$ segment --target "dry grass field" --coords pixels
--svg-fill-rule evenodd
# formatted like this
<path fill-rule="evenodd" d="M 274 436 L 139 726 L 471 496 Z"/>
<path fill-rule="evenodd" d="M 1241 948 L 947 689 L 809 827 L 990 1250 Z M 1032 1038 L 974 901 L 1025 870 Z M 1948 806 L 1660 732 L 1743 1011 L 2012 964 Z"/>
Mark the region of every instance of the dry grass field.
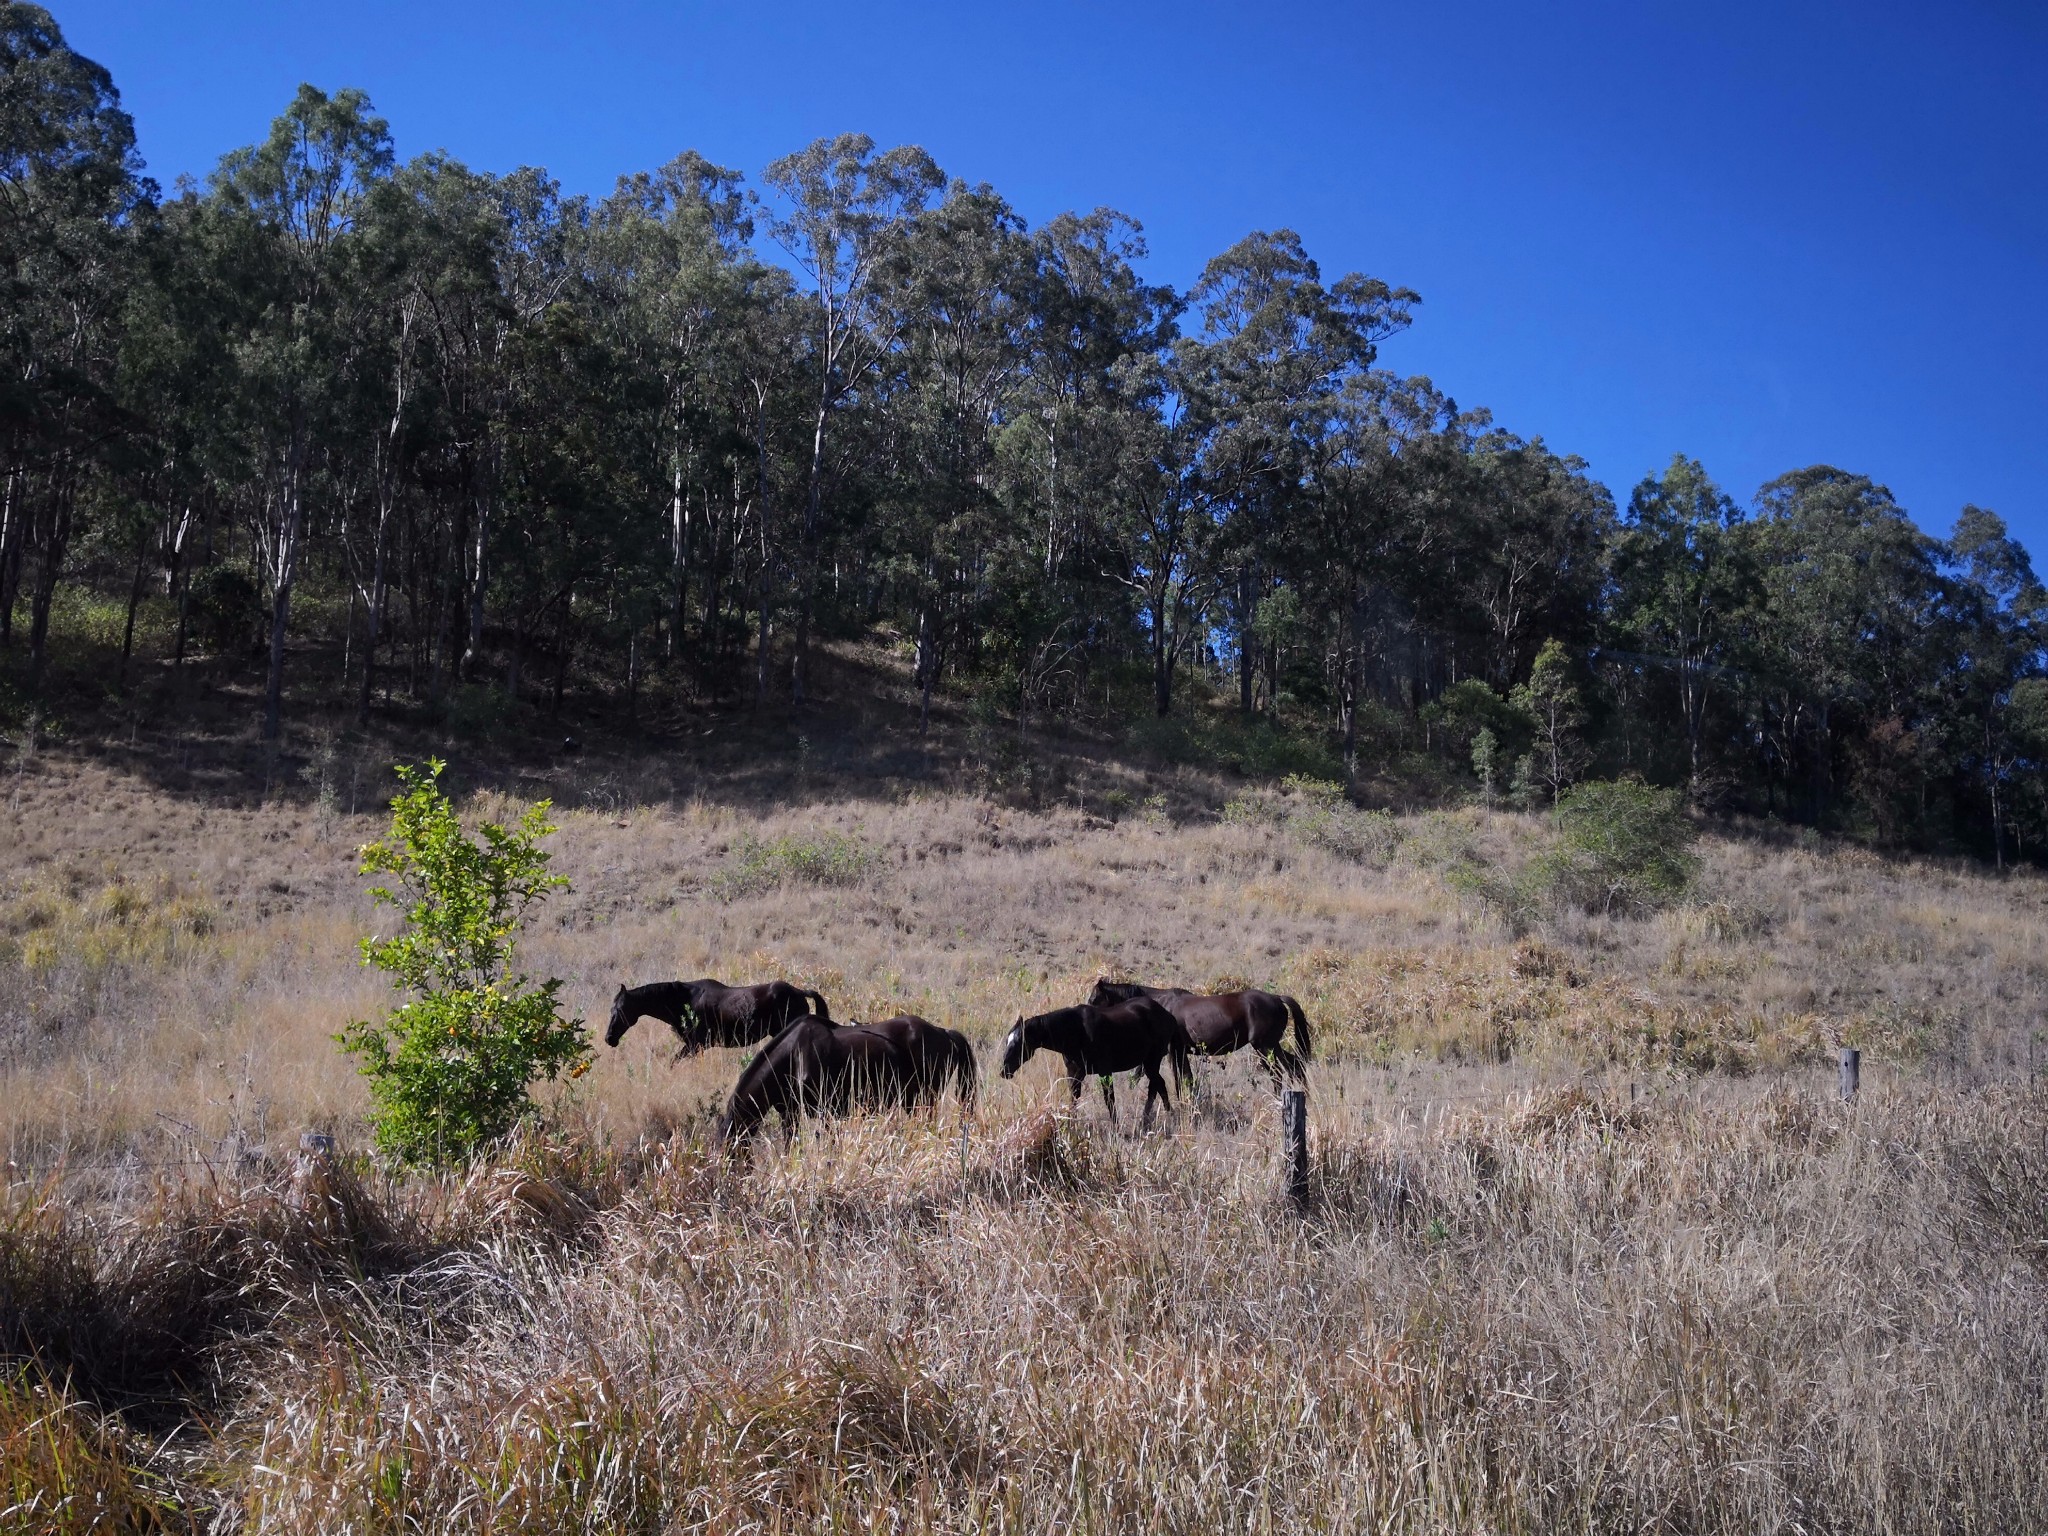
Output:
<path fill-rule="evenodd" d="M 588 757 L 469 773 L 479 815 L 554 796 L 557 868 L 572 878 L 523 949 L 599 1027 L 615 985 L 674 976 L 785 977 L 824 991 L 842 1019 L 907 1009 L 965 1030 L 985 1049 L 1016 1014 L 1071 1002 L 1101 973 L 1202 986 L 1238 979 L 1299 994 L 1316 1028 L 1309 1205 L 1278 1199 L 1276 1108 L 1249 1062 L 1203 1065 L 1203 1087 L 1148 1137 L 1107 1131 L 1097 1096 L 1070 1114 L 1044 1061 L 988 1088 L 977 1114 L 857 1119 L 719 1162 L 703 1138 L 741 1053 L 672 1062 L 666 1029 L 649 1020 L 553 1102 L 549 1128 L 464 1178 L 392 1180 L 363 1158 L 365 1095 L 331 1036 L 389 1000 L 353 947 L 374 921 L 353 851 L 382 827 L 360 767 L 231 794 L 180 763 L 70 748 L 17 751 L 0 786 L 0 1363 L 0 1529 L 306 1531 L 2019 1531 L 2048 1520 L 2048 1093 L 2032 1083 L 2048 969 L 2048 882 L 1741 830 L 1706 837 L 1696 898 L 1651 919 L 1566 916 L 1518 936 L 1458 890 L 1450 870 L 1512 865 L 1542 833 L 1534 819 L 1480 810 L 1354 817 L 1335 835 L 1282 794 L 1185 771 L 1117 766 L 1030 809 L 941 778 L 856 772 L 802 752 L 795 771 L 755 780 L 686 755 Z M 1843 1042 L 1864 1048 L 1864 1094 L 1836 1102 L 1831 1058 Z M 306 1128 L 337 1135 L 339 1167 L 294 1164 Z"/>

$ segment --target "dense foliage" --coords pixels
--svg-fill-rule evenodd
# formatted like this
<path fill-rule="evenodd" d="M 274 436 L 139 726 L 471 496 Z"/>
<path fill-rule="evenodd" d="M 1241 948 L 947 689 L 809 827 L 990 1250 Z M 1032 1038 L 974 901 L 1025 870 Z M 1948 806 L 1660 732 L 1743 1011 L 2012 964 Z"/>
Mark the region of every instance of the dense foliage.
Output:
<path fill-rule="evenodd" d="M 444 766 L 436 760 L 425 769 L 400 767 L 403 792 L 394 799 L 391 837 L 363 848 L 362 872 L 395 876 L 397 887 L 372 890 L 375 899 L 403 911 L 404 927 L 393 937 L 362 940 L 363 961 L 386 972 L 408 996 L 385 1020 L 353 1022 L 338 1038 L 368 1078 L 378 1146 L 402 1162 L 427 1165 L 463 1160 L 510 1132 L 535 1109 L 530 1090 L 536 1081 L 579 1075 L 588 1064 L 588 1043 L 580 1021 L 561 1017 L 559 978 L 537 983 L 510 968 L 519 928 L 529 908 L 569 882 L 549 872 L 540 840 L 552 831 L 545 801 L 528 809 L 514 827 L 484 821 L 475 840 L 464 831 L 438 782 Z"/>
<path fill-rule="evenodd" d="M 279 732 L 292 637 L 338 640 L 360 718 L 393 697 L 447 709 L 553 709 L 580 677 L 633 704 L 650 680 L 695 698 L 805 698 L 818 639 L 884 633 L 905 646 L 923 695 L 965 686 L 997 713 L 1047 715 L 1109 705 L 1185 719 L 1191 692 L 1322 738 L 1353 779 L 1404 762 L 1488 793 L 1552 800 L 1576 778 L 1634 773 L 1691 798 L 1906 841 L 2030 855 L 2048 836 L 2048 714 L 2038 693 L 2048 596 L 1998 516 L 1966 507 L 1946 542 L 1924 534 L 1879 484 L 1825 465 L 1776 478 L 1744 510 L 1683 455 L 1618 506 L 1582 463 L 1376 363 L 1379 343 L 1410 325 L 1418 295 L 1356 272 L 1328 281 L 1291 231 L 1255 232 L 1214 258 L 1184 295 L 1144 280 L 1139 226 L 1105 209 L 1028 226 L 991 187 L 947 178 L 924 152 L 842 135 L 773 162 L 757 186 L 692 152 L 590 201 L 531 167 L 496 177 L 435 153 L 401 164 L 363 94 L 302 88 L 264 138 L 167 197 L 141 177 L 132 127 L 104 70 L 69 51 L 46 11 L 0 4 L 0 266 L 7 368 L 0 398 L 0 635 L 25 698 L 42 687 L 53 600 L 70 583 L 128 603 L 159 590 L 176 616 L 169 648 L 267 657 L 266 732 Z"/>

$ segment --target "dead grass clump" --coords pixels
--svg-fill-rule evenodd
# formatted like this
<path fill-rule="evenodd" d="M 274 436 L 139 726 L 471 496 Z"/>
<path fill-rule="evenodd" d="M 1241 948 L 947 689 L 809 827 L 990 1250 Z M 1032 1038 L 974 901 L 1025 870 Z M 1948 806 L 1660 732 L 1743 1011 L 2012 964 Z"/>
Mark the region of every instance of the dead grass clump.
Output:
<path fill-rule="evenodd" d="M 1756 1112 L 1761 1132 L 1772 1145 L 1804 1153 L 1824 1153 L 1841 1133 L 1840 1116 L 1831 1112 L 1818 1096 L 1809 1091 L 1780 1084 L 1774 1086 L 1759 1102 Z"/>
<path fill-rule="evenodd" d="M 2014 1136 L 2010 1122 L 2003 1117 L 1975 1118 L 1946 1145 L 1947 1172 L 1959 1193 L 1958 1222 L 1976 1229 L 2031 1267 L 2041 1280 L 2048 1283 L 2048 1130 Z M 2048 1091 L 2012 1090 L 1998 1096 L 2013 1101 L 2020 1117 L 2039 1124 L 2048 1108 Z"/>
<path fill-rule="evenodd" d="M 0 1529 L 46 1536 L 156 1536 L 202 1529 L 201 1522 L 172 1479 L 153 1466 L 153 1450 L 113 1417 L 94 1412 L 28 1368 L 0 1369 Z"/>
<path fill-rule="evenodd" d="M 1647 1117 L 1640 1108 L 1577 1084 L 1533 1090 L 1510 1113 L 1504 1132 L 1512 1139 L 1534 1143 L 1552 1142 L 1565 1137 L 1589 1134 L 1604 1139 L 1640 1134 L 1647 1126 Z"/>
<path fill-rule="evenodd" d="M 1511 974 L 1521 979 L 1560 979 L 1569 987 L 1581 986 L 1585 980 L 1564 955 L 1540 942 L 1526 939 L 1517 944 L 1510 967 Z"/>
<path fill-rule="evenodd" d="M 1042 1191 L 1079 1191 L 1097 1183 L 1108 1170 L 1103 1147 L 1076 1113 L 1039 1108 L 1013 1123 L 1000 1135 L 987 1170 L 993 1182 L 1003 1187 Z"/>

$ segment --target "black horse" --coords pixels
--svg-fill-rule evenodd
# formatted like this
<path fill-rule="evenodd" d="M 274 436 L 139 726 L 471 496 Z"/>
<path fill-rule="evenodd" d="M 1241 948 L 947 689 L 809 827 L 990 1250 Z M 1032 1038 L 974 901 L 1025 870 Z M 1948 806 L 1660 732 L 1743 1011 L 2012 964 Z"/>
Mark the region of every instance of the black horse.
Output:
<path fill-rule="evenodd" d="M 972 1106 L 977 1088 L 978 1068 L 972 1045 L 964 1034 L 934 1024 L 918 1016 L 904 1014 L 865 1024 L 856 1024 L 842 1027 L 866 1029 L 895 1040 L 909 1053 L 914 1069 L 914 1094 L 910 1102 L 937 1102 L 942 1096 L 950 1079 L 956 1086 L 963 1110 Z"/>
<path fill-rule="evenodd" d="M 770 1112 L 778 1114 L 786 1132 L 794 1130 L 804 1115 L 844 1115 L 859 1109 L 909 1105 L 916 1092 L 917 1068 L 906 1046 L 878 1030 L 856 1026 L 837 1026 L 804 1016 L 782 1029 L 742 1072 L 727 1109 L 716 1124 L 715 1139 L 720 1145 L 737 1146 L 753 1134 Z"/>
<path fill-rule="evenodd" d="M 1104 1101 L 1113 1127 L 1116 1115 L 1112 1073 L 1142 1069 L 1149 1085 L 1141 1126 L 1150 1129 L 1156 1101 L 1172 1106 L 1159 1067 L 1170 1055 L 1177 1084 L 1185 1089 L 1193 1084 L 1189 1057 L 1192 1045 L 1188 1032 L 1166 1007 L 1148 998 L 1139 998 L 1100 1008 L 1084 1005 L 1018 1019 L 1004 1041 L 1000 1075 L 1009 1079 L 1040 1048 L 1062 1055 L 1072 1096 L 1078 1102 L 1086 1076 L 1101 1076 Z"/>
<path fill-rule="evenodd" d="M 1291 996 L 1255 990 L 1203 995 L 1179 988 L 1159 988 L 1101 980 L 1094 985 L 1087 1002 L 1098 1007 L 1142 996 L 1161 1003 L 1185 1026 L 1197 1055 L 1220 1056 L 1250 1045 L 1270 1074 L 1276 1091 L 1281 1087 L 1283 1074 L 1298 1083 L 1306 1081 L 1305 1062 L 1313 1057 L 1308 1022 L 1299 1002 Z M 1283 1043 L 1291 1016 L 1299 1056 L 1287 1049 Z"/>
<path fill-rule="evenodd" d="M 815 1002 L 815 1016 L 830 1024 L 829 1010 L 822 995 L 779 980 L 750 986 L 730 987 L 711 979 L 659 982 L 631 988 L 621 986 L 615 997 L 605 1041 L 614 1048 L 637 1020 L 646 1015 L 667 1022 L 681 1043 L 677 1060 L 712 1045 L 727 1046 L 749 1044 L 774 1034 L 795 1019 L 808 1016 Z"/>

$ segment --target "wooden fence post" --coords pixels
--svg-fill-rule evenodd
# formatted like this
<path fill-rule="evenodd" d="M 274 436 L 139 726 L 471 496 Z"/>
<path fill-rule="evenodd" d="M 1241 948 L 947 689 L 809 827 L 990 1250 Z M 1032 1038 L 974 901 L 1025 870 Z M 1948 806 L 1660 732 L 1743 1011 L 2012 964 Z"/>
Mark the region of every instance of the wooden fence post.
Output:
<path fill-rule="evenodd" d="M 1289 1088 L 1284 1096 L 1282 1121 L 1285 1162 L 1285 1186 L 1288 1197 L 1298 1204 L 1305 1203 L 1308 1196 L 1307 1107 L 1305 1090 Z"/>
<path fill-rule="evenodd" d="M 1844 1101 L 1851 1100 L 1857 1095 L 1860 1085 L 1860 1050 L 1845 1046 L 1840 1050 L 1839 1073 L 1839 1086 L 1840 1096 Z"/>

